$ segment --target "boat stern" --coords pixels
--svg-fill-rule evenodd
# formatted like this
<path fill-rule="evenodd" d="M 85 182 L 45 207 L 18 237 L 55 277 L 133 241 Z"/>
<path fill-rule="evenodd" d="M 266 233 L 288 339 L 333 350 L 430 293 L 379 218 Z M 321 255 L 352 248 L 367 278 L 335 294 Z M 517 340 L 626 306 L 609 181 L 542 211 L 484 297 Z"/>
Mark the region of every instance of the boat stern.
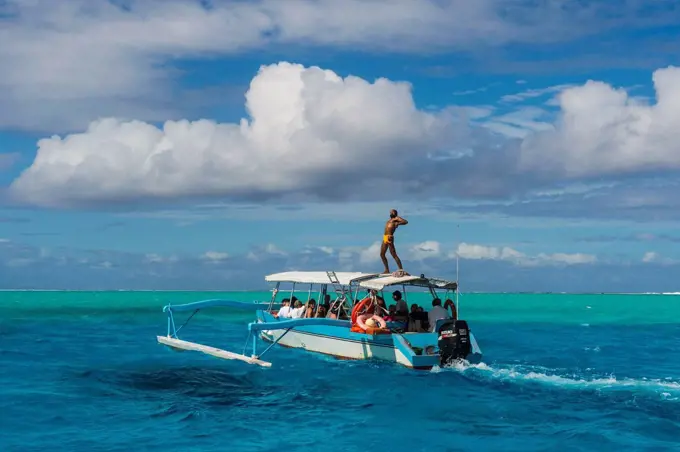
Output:
<path fill-rule="evenodd" d="M 445 364 L 452 361 L 463 360 L 471 364 L 477 364 L 481 362 L 482 358 L 482 352 L 473 334 L 469 331 L 469 348 L 463 347 L 459 347 L 454 342 L 454 349 L 450 349 L 450 344 L 447 343 L 448 338 L 441 338 L 439 334 L 431 332 L 393 334 L 393 340 L 395 349 L 403 356 L 403 360 L 402 364 L 415 369 L 430 369 L 435 366 L 441 366 L 443 360 Z"/>
<path fill-rule="evenodd" d="M 403 360 L 401 364 L 414 369 L 428 370 L 435 366 L 439 365 L 440 359 L 437 347 L 437 335 L 434 333 L 407 333 L 403 334 L 393 334 L 392 338 L 395 350 L 399 352 L 400 356 Z"/>

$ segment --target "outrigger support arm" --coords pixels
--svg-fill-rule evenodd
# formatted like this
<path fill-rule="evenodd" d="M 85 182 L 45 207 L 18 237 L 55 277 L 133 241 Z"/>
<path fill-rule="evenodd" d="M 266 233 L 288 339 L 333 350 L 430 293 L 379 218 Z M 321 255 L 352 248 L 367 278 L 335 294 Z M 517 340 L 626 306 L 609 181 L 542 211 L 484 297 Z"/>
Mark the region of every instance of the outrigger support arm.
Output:
<path fill-rule="evenodd" d="M 282 339 L 292 328 L 288 328 L 285 332 L 269 345 L 263 352 L 259 354 L 255 354 L 255 350 L 253 350 L 253 358 L 258 359 L 265 355 L 268 351 Z"/>
<path fill-rule="evenodd" d="M 248 324 L 248 329 L 249 333 L 244 347 L 243 354 L 238 356 L 245 356 L 248 347 L 248 343 L 252 336 L 253 343 L 251 359 L 258 360 L 262 357 L 288 333 L 296 327 L 305 326 L 338 326 L 338 324 L 350 327 L 352 322 L 346 321 L 341 321 L 333 319 L 319 318 L 301 318 L 282 321 L 267 323 L 269 322 L 252 322 Z M 257 332 L 264 331 L 282 330 L 286 330 L 276 339 L 262 352 L 258 354 L 256 349 L 257 345 Z"/>

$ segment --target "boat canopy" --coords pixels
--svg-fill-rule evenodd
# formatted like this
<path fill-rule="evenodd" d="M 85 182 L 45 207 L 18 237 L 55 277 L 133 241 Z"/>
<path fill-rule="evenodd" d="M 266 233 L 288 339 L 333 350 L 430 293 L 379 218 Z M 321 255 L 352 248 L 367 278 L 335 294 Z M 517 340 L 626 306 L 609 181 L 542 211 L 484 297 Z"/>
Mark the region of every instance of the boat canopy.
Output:
<path fill-rule="evenodd" d="M 358 283 L 359 286 L 367 289 L 382 290 L 386 287 L 394 285 L 414 286 L 419 287 L 452 290 L 456 290 L 458 285 L 456 281 L 449 281 L 437 278 L 431 278 L 423 276 L 414 276 L 410 275 L 398 277 L 390 275 L 386 275 L 364 280 Z"/>
<path fill-rule="evenodd" d="M 304 271 L 291 271 L 278 273 L 265 276 L 266 282 L 283 282 L 305 284 L 333 284 L 331 277 L 334 275 L 340 285 L 348 286 L 353 282 L 360 280 L 374 278 L 379 274 L 377 273 L 347 272 Z"/>

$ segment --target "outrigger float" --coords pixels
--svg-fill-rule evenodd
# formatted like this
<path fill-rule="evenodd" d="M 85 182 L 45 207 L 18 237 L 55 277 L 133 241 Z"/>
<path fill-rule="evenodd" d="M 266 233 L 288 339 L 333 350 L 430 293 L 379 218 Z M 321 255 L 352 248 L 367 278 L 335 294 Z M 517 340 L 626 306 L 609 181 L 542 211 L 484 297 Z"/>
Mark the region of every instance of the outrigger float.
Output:
<path fill-rule="evenodd" d="M 448 318 L 437 320 L 434 331 L 407 332 L 408 321 L 386 321 L 375 317 L 377 296 L 389 287 L 400 288 L 405 300 L 408 289 L 427 290 L 435 298 L 439 298 L 437 291 L 455 292 L 455 307 L 459 316 L 458 282 L 420 276 L 350 272 L 299 272 L 295 271 L 268 275 L 264 279 L 276 285 L 269 303 L 247 303 L 215 299 L 179 305 L 167 305 L 162 309 L 167 315 L 168 331 L 166 336 L 157 336 L 158 342 L 173 349 L 198 351 L 215 357 L 271 367 L 271 363 L 260 359 L 276 344 L 345 359 L 360 360 L 377 360 L 397 363 L 409 368 L 426 370 L 458 360 L 476 363 L 481 361 L 482 353 L 466 321 Z M 176 329 L 174 314 L 181 311 L 193 312 L 189 319 L 202 309 L 216 306 L 255 310 L 256 321 L 248 324 L 248 338 L 242 354 L 179 339 L 178 333 L 184 325 Z M 278 318 L 275 306 L 278 298 L 292 298 L 302 285 L 310 298 L 318 292 L 318 301 L 324 300 L 333 291 L 337 297 L 331 304 L 331 311 L 352 313 L 344 318 Z M 262 353 L 257 353 L 257 338 L 269 343 Z M 378 326 L 367 326 L 369 317 L 378 320 Z M 281 289 L 282 282 L 292 284 L 290 291 Z M 363 299 L 358 300 L 360 290 L 368 293 Z M 251 354 L 246 354 L 252 339 Z"/>

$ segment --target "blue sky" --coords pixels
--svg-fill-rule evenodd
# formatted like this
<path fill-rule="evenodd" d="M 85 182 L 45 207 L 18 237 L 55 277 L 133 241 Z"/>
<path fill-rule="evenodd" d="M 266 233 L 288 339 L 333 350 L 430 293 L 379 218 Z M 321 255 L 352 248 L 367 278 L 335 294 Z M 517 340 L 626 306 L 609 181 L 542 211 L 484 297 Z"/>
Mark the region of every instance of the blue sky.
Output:
<path fill-rule="evenodd" d="M 397 249 L 408 271 L 454 276 L 456 253 L 463 268 L 463 290 L 679 291 L 680 241 L 677 188 L 680 165 L 680 61 L 680 5 L 670 1 L 573 2 L 381 0 L 252 2 L 173 0 L 26 2 L 0 0 L 0 140 L 0 288 L 147 289 L 243 289 L 263 287 L 264 274 L 288 269 L 381 271 L 377 248 L 389 209 L 396 208 L 411 222 L 396 233 Z"/>

